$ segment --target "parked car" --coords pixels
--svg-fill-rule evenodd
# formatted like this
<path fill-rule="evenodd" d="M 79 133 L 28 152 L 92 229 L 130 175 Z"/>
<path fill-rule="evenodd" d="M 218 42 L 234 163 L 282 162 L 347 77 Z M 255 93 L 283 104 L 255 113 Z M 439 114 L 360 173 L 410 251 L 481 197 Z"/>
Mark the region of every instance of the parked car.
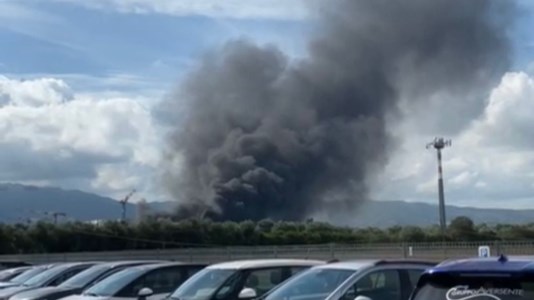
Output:
<path fill-rule="evenodd" d="M 64 300 L 103 300 L 120 298 L 121 299 L 135 299 L 140 298 L 152 300 L 163 299 L 181 284 L 191 276 L 207 266 L 203 264 L 181 263 L 160 263 L 133 267 L 129 267 L 106 278 L 87 289 L 80 295 L 73 295 L 61 299 Z"/>
<path fill-rule="evenodd" d="M 501 256 L 499 257 L 464 259 L 448 261 L 426 271 L 421 277 L 411 297 L 412 300 L 527 300 L 534 300 L 534 257 L 511 257 Z"/>
<path fill-rule="evenodd" d="M 314 267 L 299 274 L 279 285 L 261 299 L 268 300 L 280 300 L 289 299 L 312 300 L 407 300 L 415 286 L 420 275 L 427 269 L 435 265 L 435 263 L 400 260 L 356 260 L 354 261 L 337 262 Z"/>
<path fill-rule="evenodd" d="M 0 270 L 1 270 L 18 267 L 26 266 L 30 266 L 31 264 L 21 261 L 0 261 Z"/>
<path fill-rule="evenodd" d="M 29 279 L 19 286 L 10 287 L 0 290 L 0 300 L 6 300 L 19 293 L 47 286 L 56 286 L 75 275 L 88 268 L 96 264 L 95 262 L 79 262 L 77 263 L 66 263 L 58 264 L 44 271 Z"/>
<path fill-rule="evenodd" d="M 21 285 L 28 280 L 41 273 L 51 268 L 52 267 L 56 265 L 54 264 L 47 264 L 45 265 L 40 265 L 31 267 L 29 270 L 25 271 L 17 276 L 5 282 L 0 282 L 0 290 L 6 288 L 10 287 L 19 286 Z"/>
<path fill-rule="evenodd" d="M 259 297 L 283 281 L 301 271 L 324 263 L 323 261 L 290 259 L 265 259 L 263 260 L 246 260 L 221 263 L 212 265 L 194 275 L 171 294 L 170 298 L 180 300 L 216 300 L 249 299 Z"/>
<path fill-rule="evenodd" d="M 22 267 L 19 267 L 7 269 L 0 271 L 0 282 L 3 282 L 8 281 L 24 272 L 28 270 L 32 267 L 26 266 Z"/>
<path fill-rule="evenodd" d="M 83 271 L 72 277 L 55 287 L 53 286 L 44 287 L 20 293 L 10 298 L 10 300 L 39 300 L 43 299 L 50 300 L 54 300 L 65 297 L 70 295 L 79 294 L 84 290 L 99 281 L 109 276 L 126 268 L 134 266 L 149 264 L 161 263 L 161 261 L 121 261 L 117 262 L 112 262 L 97 264 Z"/>

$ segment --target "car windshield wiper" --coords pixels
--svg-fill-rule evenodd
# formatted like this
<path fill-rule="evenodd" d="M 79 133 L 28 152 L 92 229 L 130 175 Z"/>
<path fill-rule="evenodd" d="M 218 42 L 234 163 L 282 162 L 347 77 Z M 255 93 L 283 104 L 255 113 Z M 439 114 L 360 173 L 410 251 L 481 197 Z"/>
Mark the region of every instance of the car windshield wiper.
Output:
<path fill-rule="evenodd" d="M 87 292 L 82 295 L 84 295 L 92 297 L 99 297 L 99 295 L 95 293 L 88 292 L 87 294 Z"/>

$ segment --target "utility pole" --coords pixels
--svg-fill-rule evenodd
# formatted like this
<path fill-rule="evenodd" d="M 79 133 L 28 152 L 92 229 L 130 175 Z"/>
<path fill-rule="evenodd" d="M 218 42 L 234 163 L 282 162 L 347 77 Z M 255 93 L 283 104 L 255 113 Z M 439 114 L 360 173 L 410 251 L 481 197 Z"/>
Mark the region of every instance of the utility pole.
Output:
<path fill-rule="evenodd" d="M 442 156 L 441 151 L 446 147 L 452 145 L 451 140 L 446 140 L 442 138 L 435 138 L 434 140 L 426 145 L 426 149 L 432 148 L 436 149 L 437 153 L 438 165 L 438 184 L 439 206 L 439 218 L 441 231 L 443 236 L 445 236 L 447 223 L 446 222 L 445 202 L 444 195 L 443 177 L 442 166 Z"/>

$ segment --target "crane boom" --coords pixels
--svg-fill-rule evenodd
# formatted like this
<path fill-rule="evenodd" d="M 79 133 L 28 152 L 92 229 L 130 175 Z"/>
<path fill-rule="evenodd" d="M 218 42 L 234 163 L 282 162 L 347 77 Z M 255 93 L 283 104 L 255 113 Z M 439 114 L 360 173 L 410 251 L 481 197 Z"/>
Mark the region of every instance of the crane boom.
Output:
<path fill-rule="evenodd" d="M 132 191 L 121 200 L 119 201 L 121 205 L 122 213 L 122 218 L 121 218 L 123 222 L 126 220 L 126 205 L 131 197 L 136 191 L 134 188 Z"/>

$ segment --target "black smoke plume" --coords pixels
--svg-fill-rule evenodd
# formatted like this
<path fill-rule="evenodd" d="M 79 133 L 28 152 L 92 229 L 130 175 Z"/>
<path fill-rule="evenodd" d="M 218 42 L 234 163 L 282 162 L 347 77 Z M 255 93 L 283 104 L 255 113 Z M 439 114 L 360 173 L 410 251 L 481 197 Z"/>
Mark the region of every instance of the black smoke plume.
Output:
<path fill-rule="evenodd" d="M 351 211 L 367 198 L 367 177 L 384 166 L 395 144 L 386 127 L 387 122 L 397 121 L 402 117 L 397 110 L 401 92 L 408 89 L 416 96 L 413 101 L 421 101 L 425 96 L 444 91 L 457 97 L 446 101 L 462 101 L 462 94 L 470 92 L 473 88 L 488 87 L 508 68 L 508 42 L 506 35 L 511 10 L 510 1 L 468 0 L 357 0 L 337 1 L 324 1 L 320 16 L 313 20 L 316 31 L 309 44 L 307 57 L 298 61 L 291 60 L 274 47 L 257 45 L 247 40 L 230 41 L 223 47 L 207 54 L 197 68 L 187 76 L 178 94 L 165 104 L 172 110 L 183 107 L 169 140 L 170 150 L 167 154 L 166 184 L 181 204 L 183 215 L 206 213 L 218 220 L 260 219 L 264 218 L 300 220 L 317 212 Z"/>

